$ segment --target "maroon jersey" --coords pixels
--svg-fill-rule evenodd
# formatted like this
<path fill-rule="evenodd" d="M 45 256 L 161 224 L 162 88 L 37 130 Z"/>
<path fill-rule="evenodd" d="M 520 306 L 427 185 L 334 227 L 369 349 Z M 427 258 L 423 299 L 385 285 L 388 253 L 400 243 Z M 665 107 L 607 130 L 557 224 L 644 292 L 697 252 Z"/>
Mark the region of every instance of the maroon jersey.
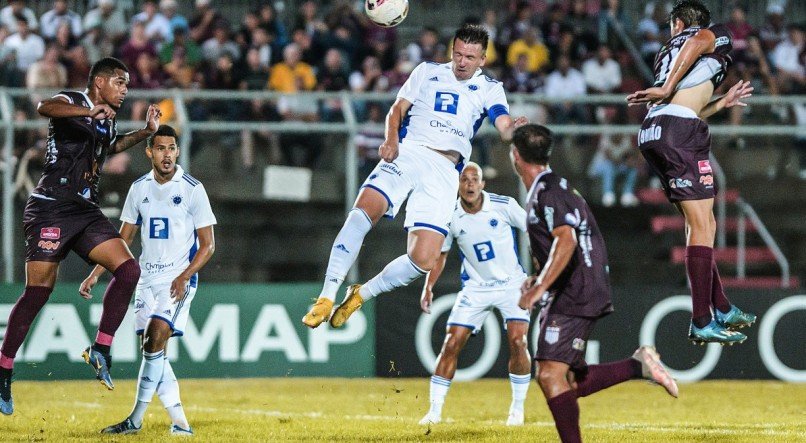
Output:
<path fill-rule="evenodd" d="M 111 144 L 115 141 L 117 133 L 115 119 L 96 120 L 89 117 L 72 117 L 68 118 L 50 118 L 46 158 L 43 174 L 33 194 L 42 197 L 59 200 L 70 200 L 98 206 L 98 185 L 101 169 L 106 158 Z M 72 104 L 92 108 L 93 104 L 85 93 L 74 91 L 62 91 L 54 97 L 64 97 Z"/>
<path fill-rule="evenodd" d="M 574 189 L 569 187 L 567 180 L 555 174 L 549 170 L 538 176 L 530 191 L 526 208 L 527 214 L 527 228 L 533 257 L 541 267 L 546 264 L 554 239 L 552 231 L 559 226 L 566 225 L 570 226 L 575 230 L 578 244 L 570 261 L 562 273 L 549 289 L 553 298 L 551 311 L 570 316 L 597 318 L 612 312 L 612 308 L 607 255 L 603 238 L 591 210 L 582 196 Z"/>
<path fill-rule="evenodd" d="M 707 28 L 715 34 L 715 48 L 713 52 L 701 55 L 679 82 L 676 89 L 686 89 L 711 80 L 715 88 L 721 84 L 725 77 L 728 68 L 732 61 L 730 54 L 732 47 L 732 37 L 726 26 L 720 24 L 716 24 Z M 661 48 L 656 57 L 654 65 L 654 73 L 655 77 L 654 86 L 662 86 L 668 77 L 673 61 L 686 41 L 703 28 L 694 26 L 684 30 L 679 34 L 673 37 Z"/>

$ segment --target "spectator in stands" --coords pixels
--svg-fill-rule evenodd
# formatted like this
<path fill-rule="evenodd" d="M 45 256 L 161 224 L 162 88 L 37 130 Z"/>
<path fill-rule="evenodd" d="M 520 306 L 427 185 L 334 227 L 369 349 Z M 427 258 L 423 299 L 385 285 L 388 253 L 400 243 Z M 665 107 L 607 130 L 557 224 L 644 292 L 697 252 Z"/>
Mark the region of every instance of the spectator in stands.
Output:
<path fill-rule="evenodd" d="M 289 38 L 288 33 L 283 23 L 277 16 L 274 6 L 270 3 L 267 2 L 262 5 L 259 10 L 259 26 L 260 26 L 267 30 L 270 35 L 273 36 L 273 50 L 278 53 L 289 43 Z"/>
<path fill-rule="evenodd" d="M 216 25 L 225 19 L 218 11 L 210 6 L 210 0 L 195 0 L 195 13 L 189 22 L 190 30 L 189 38 L 198 43 L 203 42 L 212 37 Z"/>
<path fill-rule="evenodd" d="M 349 89 L 348 75 L 346 71 L 341 52 L 334 48 L 332 48 L 327 51 L 323 65 L 318 69 L 317 78 L 317 90 L 332 92 L 345 90 Z M 343 121 L 342 108 L 342 103 L 340 99 L 324 99 L 321 104 L 321 112 L 322 120 L 328 122 Z"/>
<path fill-rule="evenodd" d="M 241 58 L 240 49 L 236 43 L 230 39 L 230 32 L 228 24 L 222 22 L 216 25 L 213 36 L 202 44 L 202 51 L 204 59 L 211 64 L 216 63 L 220 56 L 224 54 L 229 54 L 231 59 L 237 62 Z"/>
<path fill-rule="evenodd" d="M 62 23 L 57 29 L 55 37 L 52 42 L 56 44 L 61 50 L 64 53 L 68 52 L 77 46 L 79 42 L 72 34 L 68 23 Z"/>
<path fill-rule="evenodd" d="M 803 57 L 805 48 L 804 43 L 804 29 L 801 25 L 795 24 L 790 24 L 787 28 L 787 38 L 776 46 L 771 58 L 778 72 L 778 81 L 781 91 L 787 93 L 803 93 L 806 82 L 806 72 L 804 69 L 804 59 Z"/>
<path fill-rule="evenodd" d="M 598 39 L 600 44 L 606 44 L 614 50 L 621 50 L 624 46 L 621 36 L 624 36 L 633 29 L 631 20 L 627 12 L 619 0 L 607 0 L 602 2 L 602 8 L 598 16 Z"/>
<path fill-rule="evenodd" d="M 577 66 L 581 64 L 581 61 L 588 57 L 588 48 L 584 46 L 574 33 L 572 28 L 568 27 L 564 27 L 561 33 L 559 44 L 551 54 L 551 59 L 556 65 L 556 62 L 560 57 L 565 56 L 569 58 L 573 66 Z"/>
<path fill-rule="evenodd" d="M 574 34 L 585 47 L 590 51 L 598 47 L 597 30 L 597 21 L 595 17 L 589 13 L 586 0 L 573 0 L 570 12 L 566 17 L 566 21 L 572 30 Z"/>
<path fill-rule="evenodd" d="M 312 35 L 308 34 L 303 28 L 295 28 L 292 33 L 292 41 L 299 46 L 301 53 L 302 53 L 301 60 L 312 66 L 317 65 L 324 57 L 327 48 L 325 48 L 321 41 L 321 35 L 318 31 Z"/>
<path fill-rule="evenodd" d="M 526 55 L 527 59 L 527 70 L 532 73 L 537 73 L 549 63 L 549 51 L 545 44 L 539 38 L 537 28 L 530 26 L 523 32 L 522 37 L 514 41 L 510 46 L 507 53 L 507 66 L 511 67 L 515 66 L 520 55 Z"/>
<path fill-rule="evenodd" d="M 527 54 L 520 54 L 514 66 L 506 68 L 501 78 L 504 87 L 507 92 L 530 93 L 542 93 L 544 85 L 544 76 L 542 73 L 529 71 L 528 66 L 529 61 Z"/>
<path fill-rule="evenodd" d="M 265 29 L 261 27 L 258 27 L 252 31 L 252 41 L 251 46 L 257 49 L 259 53 L 261 64 L 267 68 L 274 62 L 274 52 L 271 45 L 271 37 Z"/>
<path fill-rule="evenodd" d="M 396 27 L 384 28 L 385 27 L 372 26 L 367 30 L 364 42 L 366 44 L 368 55 L 372 55 L 379 60 L 382 70 L 387 71 L 393 68 L 396 60 L 395 51 L 397 39 L 397 34 Z M 492 62 L 488 57 L 488 62 Z"/>
<path fill-rule="evenodd" d="M 268 85 L 270 90 L 278 91 L 288 93 L 293 93 L 302 90 L 312 91 L 316 86 L 316 78 L 311 66 L 306 63 L 301 61 L 301 52 L 297 44 L 291 43 L 284 48 L 283 53 L 283 61 L 271 67 Z"/>
<path fill-rule="evenodd" d="M 550 51 L 554 52 L 558 46 L 560 42 L 562 32 L 570 27 L 570 23 L 566 22 L 566 15 L 565 10 L 562 5 L 555 3 L 549 7 L 547 16 L 542 25 L 542 36 L 546 44 Z"/>
<path fill-rule="evenodd" d="M 83 25 L 84 29 L 92 29 L 99 25 L 103 30 L 104 38 L 107 38 L 116 44 L 124 38 L 129 29 L 129 25 L 127 23 L 123 11 L 116 7 L 115 0 L 98 0 L 97 8 L 90 10 L 84 17 Z"/>
<path fill-rule="evenodd" d="M 388 86 L 388 79 L 383 76 L 379 60 L 373 56 L 369 56 L 364 59 L 360 70 L 356 70 L 350 75 L 349 80 L 350 89 L 354 92 L 383 92 L 387 90 Z"/>
<path fill-rule="evenodd" d="M 164 87 L 167 79 L 165 74 L 161 68 L 156 53 L 146 51 L 138 53 L 135 61 L 131 65 L 129 89 L 158 89 Z M 132 112 L 132 119 L 137 118 L 144 117 L 148 104 L 146 101 L 142 101 L 143 105 L 142 112 Z M 139 102 L 135 102 L 133 108 L 137 106 Z"/>
<path fill-rule="evenodd" d="M 132 19 L 132 23 L 142 22 L 145 26 L 145 33 L 148 39 L 158 44 L 162 42 L 171 40 L 171 25 L 167 18 L 158 11 L 157 0 L 145 0 L 142 5 L 142 12 L 135 15 Z"/>
<path fill-rule="evenodd" d="M 245 71 L 240 80 L 239 89 L 256 91 L 265 90 L 267 86 L 269 77 L 269 69 L 262 64 L 258 48 L 252 47 L 247 50 L 245 56 L 246 64 Z M 253 99 L 249 101 L 249 106 L 245 113 L 244 118 L 250 121 L 278 121 L 280 117 L 272 104 L 262 99 Z M 253 170 L 255 161 L 255 145 L 254 140 L 255 132 L 243 130 L 241 134 L 241 154 L 243 167 L 247 170 Z M 277 145 L 277 138 L 274 134 L 267 131 L 259 131 L 256 133 L 260 135 L 270 144 Z"/>
<path fill-rule="evenodd" d="M 173 38 L 173 30 L 178 27 L 189 28 L 189 23 L 187 18 L 177 13 L 178 5 L 176 0 L 161 0 L 159 4 L 160 10 L 162 14 L 170 24 L 170 30 L 166 33 L 164 33 L 165 42 L 170 42 Z"/>
<path fill-rule="evenodd" d="M 322 146 L 320 135 L 311 133 L 283 133 L 280 137 L 280 146 L 287 165 L 310 168 L 314 167 L 321 153 Z M 308 96 L 294 93 L 308 88 L 303 77 L 293 77 L 294 83 L 292 92 L 283 96 L 278 100 L 278 110 L 284 121 L 292 121 L 315 122 L 319 120 L 316 100 Z M 285 50 L 294 45 L 289 44 Z"/>
<path fill-rule="evenodd" d="M 134 66 L 142 53 L 147 53 L 156 56 L 157 52 L 156 47 L 148 38 L 145 31 L 145 23 L 141 21 L 137 21 L 133 23 L 129 38 L 120 49 L 118 55 L 120 60 L 130 67 Z"/>
<path fill-rule="evenodd" d="M 18 33 L 18 15 L 25 17 L 29 32 L 36 32 L 38 29 L 38 24 L 36 16 L 31 8 L 26 7 L 26 2 L 23 0 L 9 0 L 9 4 L 1 9 L 0 10 L 0 22 L 11 34 Z"/>
<path fill-rule="evenodd" d="M 252 44 L 252 32 L 259 27 L 259 19 L 257 13 L 254 11 L 247 11 L 244 15 L 242 20 L 240 29 L 237 32 L 234 39 L 241 49 L 241 50 L 244 55 L 246 51 Z"/>
<path fill-rule="evenodd" d="M 51 44 L 46 47 L 45 53 L 42 59 L 32 64 L 26 74 L 26 87 L 29 89 L 64 89 L 67 85 L 68 80 L 66 68 L 59 62 L 59 58 L 60 52 L 58 47 Z M 43 97 L 35 94 L 30 97 L 31 104 L 37 104 Z"/>
<path fill-rule="evenodd" d="M 622 80 L 621 69 L 619 65 L 612 57 L 612 53 L 609 47 L 605 45 L 600 45 L 596 53 L 596 57 L 590 59 L 585 62 L 582 67 L 582 71 L 588 91 L 595 94 L 613 93 L 620 87 Z"/>
<path fill-rule="evenodd" d="M 324 45 L 329 48 L 336 48 L 342 51 L 349 64 L 351 70 L 360 65 L 361 61 L 362 49 L 363 43 L 355 28 L 347 23 L 339 22 L 324 39 Z"/>
<path fill-rule="evenodd" d="M 171 86 L 186 88 L 190 88 L 198 81 L 197 70 L 203 59 L 200 47 L 194 40 L 188 38 L 187 34 L 188 30 L 183 28 L 175 28 L 172 42 L 165 44 L 160 51 L 159 56 L 160 62 L 165 72 L 171 78 Z"/>
<path fill-rule="evenodd" d="M 499 22 L 497 12 L 494 8 L 487 8 L 484 12 L 482 20 L 480 24 L 487 32 L 489 37 L 489 42 L 495 45 L 498 40 L 499 34 Z M 496 48 L 496 52 L 499 53 L 502 51 L 500 46 Z"/>
<path fill-rule="evenodd" d="M 520 38 L 524 32 L 535 24 L 533 20 L 534 18 L 532 8 L 528 1 L 520 0 L 516 4 L 514 13 L 507 19 L 501 29 L 499 40 L 499 44 L 507 48 L 511 43 Z"/>
<path fill-rule="evenodd" d="M 381 144 L 383 144 L 385 137 L 383 127 L 375 128 L 370 128 L 362 126 L 355 138 L 355 142 L 358 149 L 359 161 L 359 180 L 365 180 L 372 171 L 380 159 L 378 149 Z M 367 123 L 373 123 L 379 125 L 384 123 L 385 114 L 382 106 L 377 103 L 371 103 L 367 109 Z"/>
<path fill-rule="evenodd" d="M 398 54 L 397 60 L 393 69 L 384 73 L 384 77 L 387 79 L 387 87 L 388 91 L 396 93 L 403 85 L 409 77 L 415 66 L 409 58 L 409 55 L 407 51 L 400 51 Z"/>
<path fill-rule="evenodd" d="M 620 202 L 622 206 L 629 207 L 638 205 L 638 200 L 634 192 L 638 172 L 637 165 L 641 163 L 635 157 L 636 150 L 632 142 L 632 138 L 623 133 L 616 134 L 604 134 L 600 136 L 598 149 L 588 169 L 589 177 L 601 177 L 602 195 L 602 205 L 609 208 L 616 203 L 615 180 L 620 176 L 624 177 Z"/>
<path fill-rule="evenodd" d="M 62 53 L 61 61 L 67 69 L 68 75 L 68 89 L 85 89 L 87 84 L 87 80 L 90 72 L 91 66 L 87 52 L 83 46 L 77 45 L 69 51 Z"/>
<path fill-rule="evenodd" d="M 327 32 L 327 27 L 319 16 L 317 2 L 310 0 L 306 0 L 299 7 L 297 15 L 295 19 L 294 28 L 297 29 L 302 28 L 310 37 L 317 33 Z"/>
<path fill-rule="evenodd" d="M 89 64 L 91 65 L 103 58 L 108 57 L 113 55 L 115 49 L 113 43 L 105 34 L 101 23 L 97 23 L 90 27 L 85 29 L 85 33 L 83 37 L 80 41 L 80 45 L 83 47 L 87 54 Z"/>
<path fill-rule="evenodd" d="M 725 25 L 731 33 L 732 37 L 731 41 L 733 48 L 731 54 L 734 64 L 740 71 L 744 71 L 744 64 L 747 60 L 748 56 L 749 43 L 749 39 L 755 32 L 752 26 L 747 22 L 745 9 L 740 6 L 734 6 L 731 11 L 730 17 L 728 21 Z"/>
<path fill-rule="evenodd" d="M 665 26 L 664 18 L 659 19 L 658 14 L 663 10 L 663 6 L 655 3 L 657 2 L 650 2 L 645 6 L 643 18 L 639 21 L 636 33 L 638 44 L 638 49 L 644 62 L 651 68 L 654 64 L 654 60 L 655 56 L 662 46 L 661 30 L 661 26 Z"/>
<path fill-rule="evenodd" d="M 6 46 L 5 42 L 10 33 L 4 25 L 0 24 L 0 84 L 12 86 L 20 84 L 22 82 L 18 78 L 19 74 L 15 67 L 14 52 L 10 47 Z"/>
<path fill-rule="evenodd" d="M 759 37 L 761 41 L 762 47 L 766 53 L 772 52 L 779 43 L 786 39 L 787 35 L 784 16 L 784 6 L 775 3 L 768 6 L 766 12 L 765 22 L 759 31 Z"/>
<path fill-rule="evenodd" d="M 546 79 L 546 96 L 552 98 L 567 99 L 577 97 L 586 94 L 586 85 L 584 76 L 579 71 L 572 67 L 568 56 L 562 54 L 557 61 L 557 69 L 550 73 Z M 583 105 L 569 101 L 550 106 L 552 110 L 551 114 L 552 122 L 559 124 L 567 124 L 572 122 L 579 123 L 584 123 L 588 121 L 587 113 Z"/>
<path fill-rule="evenodd" d="M 28 20 L 24 14 L 21 13 L 14 16 L 17 22 L 15 28 L 17 31 L 5 39 L 4 46 L 9 50 L 13 51 L 15 55 L 16 65 L 16 69 L 21 73 L 25 73 L 32 64 L 41 59 L 45 51 L 45 44 L 42 38 L 36 34 L 32 32 L 28 25 Z"/>
<path fill-rule="evenodd" d="M 447 52 L 447 47 L 440 43 L 438 31 L 434 28 L 430 27 L 424 27 L 420 32 L 417 41 L 409 44 L 406 49 L 409 55 L 409 58 L 415 66 L 424 61 L 432 61 L 436 60 L 438 52 Z"/>
<path fill-rule="evenodd" d="M 77 39 L 83 35 L 83 30 L 81 16 L 68 8 L 67 0 L 55 0 L 53 3 L 53 8 L 42 15 L 40 33 L 42 37 L 49 40 L 55 38 L 57 27 L 63 23 L 69 23 L 71 34 Z"/>

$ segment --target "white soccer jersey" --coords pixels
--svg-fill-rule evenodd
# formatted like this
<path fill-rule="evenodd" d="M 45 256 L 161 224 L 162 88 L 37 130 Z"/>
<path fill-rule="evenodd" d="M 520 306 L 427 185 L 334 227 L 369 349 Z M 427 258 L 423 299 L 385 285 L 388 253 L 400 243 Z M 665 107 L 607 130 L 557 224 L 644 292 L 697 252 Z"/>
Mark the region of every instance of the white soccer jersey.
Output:
<path fill-rule="evenodd" d="M 458 244 L 462 259 L 461 279 L 464 288 L 485 289 L 492 290 L 521 285 L 526 275 L 518 259 L 516 235 L 513 229 L 526 230 L 526 214 L 516 201 L 510 197 L 489 193 L 482 191 L 483 199 L 482 209 L 474 214 L 466 213 L 458 199 L 448 234 L 443 245 L 442 252 L 448 251 L 455 240 Z"/>
<path fill-rule="evenodd" d="M 141 232 L 142 252 L 140 256 L 141 276 L 139 285 L 149 285 L 171 281 L 186 269 L 198 249 L 196 229 L 216 224 L 216 219 L 211 209 L 208 197 L 202 184 L 184 171 L 177 164 L 174 178 L 163 184 L 159 184 L 154 178 L 153 170 L 135 181 L 131 186 L 122 211 L 121 221 L 140 226 Z M 189 282 L 192 287 L 196 287 L 198 275 L 194 275 Z"/>
<path fill-rule="evenodd" d="M 464 81 L 457 80 L 452 70 L 452 63 L 442 64 L 423 62 L 414 69 L 409 78 L 396 95 L 413 104 L 402 121 L 399 133 L 399 139 L 416 143 L 438 150 L 447 151 L 452 150 L 458 152 L 468 160 L 471 154 L 471 145 L 470 141 L 487 116 L 493 125 L 497 117 L 509 114 L 509 109 L 502 83 L 484 75 L 480 69 L 469 79 Z"/>

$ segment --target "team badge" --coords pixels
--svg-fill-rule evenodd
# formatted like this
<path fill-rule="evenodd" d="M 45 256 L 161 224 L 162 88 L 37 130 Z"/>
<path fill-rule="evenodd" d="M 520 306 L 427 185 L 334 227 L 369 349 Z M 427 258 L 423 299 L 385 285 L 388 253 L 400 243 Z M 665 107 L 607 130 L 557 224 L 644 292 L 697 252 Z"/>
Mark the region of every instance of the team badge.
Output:
<path fill-rule="evenodd" d="M 177 205 L 181 204 L 182 200 L 182 198 L 180 195 L 176 195 L 172 197 L 172 202 L 176 205 Z"/>
<path fill-rule="evenodd" d="M 561 328 L 554 323 L 552 325 L 547 327 L 546 330 L 544 340 L 549 344 L 554 344 L 558 342 Z"/>
<path fill-rule="evenodd" d="M 492 228 L 496 228 L 497 227 L 499 223 L 497 219 L 493 218 L 494 219 L 490 219 L 489 223 Z"/>
<path fill-rule="evenodd" d="M 478 86 L 473 84 L 472 84 L 468 86 L 468 88 L 470 91 L 474 91 L 478 90 Z"/>
<path fill-rule="evenodd" d="M 572 348 L 578 351 L 582 351 L 585 349 L 586 341 L 579 338 L 575 338 L 572 343 Z"/>

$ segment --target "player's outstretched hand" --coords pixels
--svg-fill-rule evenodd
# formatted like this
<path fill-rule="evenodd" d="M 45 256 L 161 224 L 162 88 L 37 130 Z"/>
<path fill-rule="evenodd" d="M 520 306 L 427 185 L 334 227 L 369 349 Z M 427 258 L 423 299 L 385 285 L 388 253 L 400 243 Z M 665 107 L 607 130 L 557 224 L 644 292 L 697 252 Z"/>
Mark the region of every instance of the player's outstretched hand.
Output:
<path fill-rule="evenodd" d="M 156 132 L 160 124 L 161 112 L 157 105 L 151 104 L 147 110 L 146 119 L 146 129 L 152 132 Z"/>
<path fill-rule="evenodd" d="M 183 275 L 181 275 L 172 282 L 170 296 L 174 301 L 174 303 L 178 303 L 185 298 L 187 289 L 189 285 L 189 279 Z"/>
<path fill-rule="evenodd" d="M 424 287 L 420 300 L 420 306 L 423 312 L 430 314 L 431 312 L 431 308 L 433 297 L 433 292 Z"/>
<path fill-rule="evenodd" d="M 92 298 L 91 290 L 98 281 L 98 276 L 90 275 L 82 282 L 79 288 L 79 295 L 84 298 L 88 300 Z"/>
<path fill-rule="evenodd" d="M 90 117 L 97 120 L 110 119 L 115 117 L 116 113 L 110 106 L 103 104 L 97 105 L 90 109 Z"/>
<path fill-rule="evenodd" d="M 524 116 L 516 117 L 513 121 L 513 128 L 517 128 L 525 125 L 529 123 L 529 122 L 528 118 Z"/>
<path fill-rule="evenodd" d="M 394 140 L 386 140 L 379 148 L 379 156 L 384 160 L 391 163 L 398 157 L 399 153 L 399 145 L 397 140 L 393 139 Z"/>
<path fill-rule="evenodd" d="M 671 94 L 662 87 L 653 87 L 647 89 L 635 92 L 629 95 L 626 99 L 630 106 L 651 103 L 659 103 L 666 99 Z"/>
<path fill-rule="evenodd" d="M 729 108 L 735 106 L 747 106 L 747 104 L 741 101 L 751 96 L 754 89 L 748 81 L 739 80 L 734 86 L 729 89 L 724 98 L 725 100 L 724 108 Z"/>

